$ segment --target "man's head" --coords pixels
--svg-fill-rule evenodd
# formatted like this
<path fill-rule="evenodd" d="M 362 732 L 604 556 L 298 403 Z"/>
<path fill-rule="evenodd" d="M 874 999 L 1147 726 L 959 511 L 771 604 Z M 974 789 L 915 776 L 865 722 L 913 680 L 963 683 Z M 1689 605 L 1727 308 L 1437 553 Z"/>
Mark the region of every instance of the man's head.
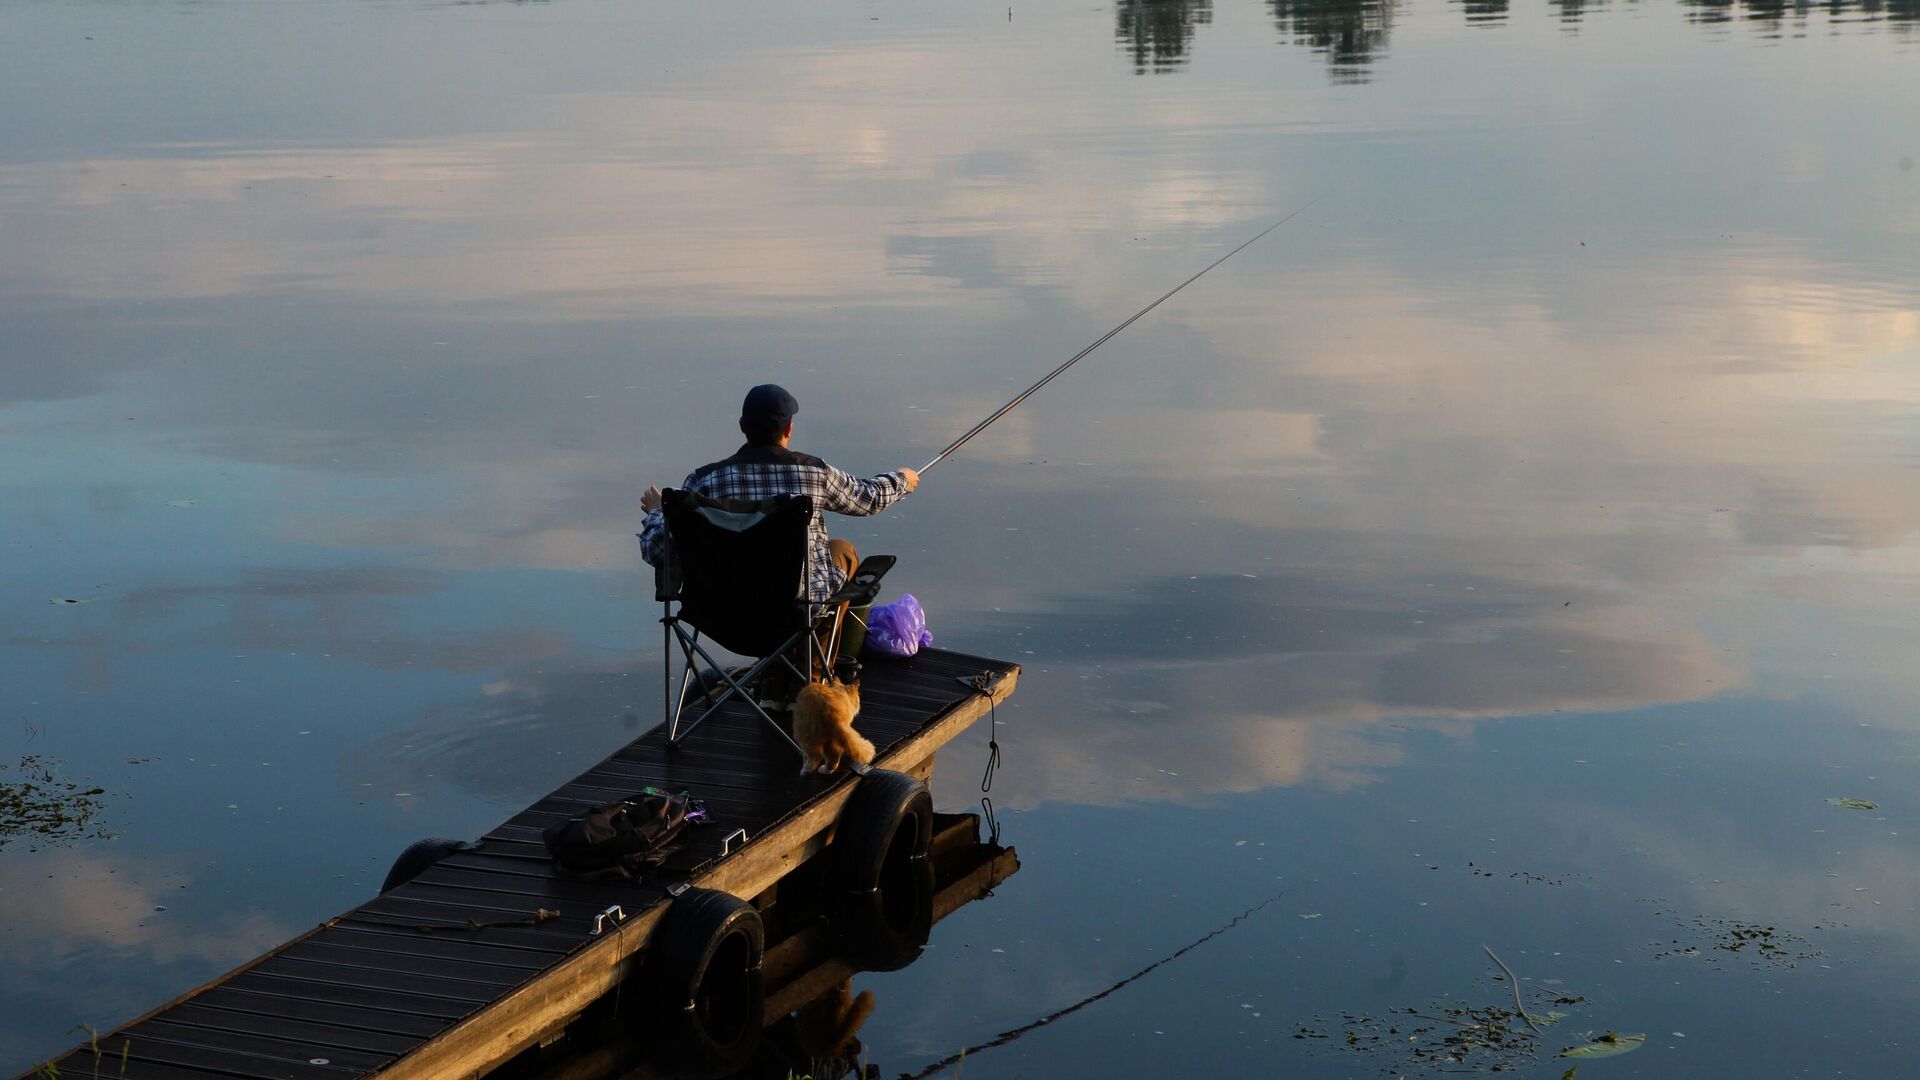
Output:
<path fill-rule="evenodd" d="M 782 387 L 772 384 L 763 384 L 754 387 L 748 392 L 743 403 L 739 422 L 740 430 L 750 444 L 760 446 L 776 445 L 791 434 L 792 419 L 798 409 L 797 401 Z"/>

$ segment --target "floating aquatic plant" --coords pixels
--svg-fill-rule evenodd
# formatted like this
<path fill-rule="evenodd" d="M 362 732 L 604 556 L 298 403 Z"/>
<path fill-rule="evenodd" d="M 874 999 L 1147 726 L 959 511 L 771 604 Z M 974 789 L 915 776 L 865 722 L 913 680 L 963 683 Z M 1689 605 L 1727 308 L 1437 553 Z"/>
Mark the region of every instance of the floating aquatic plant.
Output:
<path fill-rule="evenodd" d="M 1596 1037 L 1584 1044 L 1563 1049 L 1559 1056 L 1570 1058 L 1597 1058 L 1610 1057 L 1631 1052 L 1640 1048 L 1645 1042 L 1645 1034 L 1624 1034 L 1609 1032 Z"/>
<path fill-rule="evenodd" d="M 0 846 L 25 835 L 49 841 L 107 836 L 104 826 L 96 819 L 105 805 L 100 797 L 106 792 L 100 787 L 86 787 L 58 776 L 56 761 L 35 755 L 19 758 L 15 779 L 6 777 L 8 767 L 0 764 Z"/>

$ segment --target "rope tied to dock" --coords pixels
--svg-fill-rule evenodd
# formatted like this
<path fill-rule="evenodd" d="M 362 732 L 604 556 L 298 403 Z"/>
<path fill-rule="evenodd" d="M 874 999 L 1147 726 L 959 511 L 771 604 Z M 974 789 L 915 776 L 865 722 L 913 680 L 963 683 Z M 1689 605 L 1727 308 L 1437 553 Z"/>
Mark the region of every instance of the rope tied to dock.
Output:
<path fill-rule="evenodd" d="M 1000 832 L 992 801 L 988 794 L 1003 759 L 1001 747 L 997 739 L 997 700 L 991 692 L 998 681 L 993 672 L 989 671 L 970 676 L 957 676 L 958 681 L 976 693 L 986 697 L 989 701 L 990 719 L 988 755 L 980 786 L 982 814 L 989 828 L 989 843 L 997 847 L 1000 842 Z"/>

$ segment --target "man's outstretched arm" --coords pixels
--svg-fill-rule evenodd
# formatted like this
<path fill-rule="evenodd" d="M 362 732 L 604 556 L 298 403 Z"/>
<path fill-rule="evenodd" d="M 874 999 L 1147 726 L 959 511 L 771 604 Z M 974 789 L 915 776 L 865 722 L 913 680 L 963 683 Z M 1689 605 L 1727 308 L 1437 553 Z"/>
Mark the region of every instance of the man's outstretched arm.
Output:
<path fill-rule="evenodd" d="M 824 509 L 849 516 L 868 516 L 880 511 L 916 489 L 919 482 L 918 471 L 908 468 L 902 468 L 870 478 L 860 478 L 828 466 L 825 487 Z"/>

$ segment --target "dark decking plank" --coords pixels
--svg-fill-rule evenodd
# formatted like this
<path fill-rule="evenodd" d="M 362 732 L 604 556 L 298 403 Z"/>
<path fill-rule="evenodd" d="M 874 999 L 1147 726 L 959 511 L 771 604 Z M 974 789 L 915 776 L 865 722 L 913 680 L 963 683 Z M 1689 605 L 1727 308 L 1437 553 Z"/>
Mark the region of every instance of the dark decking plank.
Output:
<path fill-rule="evenodd" d="M 798 774 L 799 756 L 789 751 L 776 766 L 765 767 L 721 757 L 696 757 L 683 749 L 672 760 L 663 760 L 659 754 L 648 754 L 643 750 L 616 755 L 616 761 L 661 770 L 665 775 L 663 786 L 670 784 L 683 786 L 692 789 L 705 782 L 748 788 L 778 787 Z"/>
<path fill-rule="evenodd" d="M 635 791 L 621 783 L 611 786 L 589 782 L 578 782 L 567 785 L 533 805 L 532 811 L 538 813 L 547 807 L 571 807 L 563 813 L 569 817 L 589 807 L 632 796 Z M 779 813 L 794 803 L 792 799 L 784 799 L 771 792 L 759 798 L 744 798 L 740 796 L 706 796 L 695 790 L 693 798 L 701 799 L 712 813 L 734 817 L 761 817 L 767 813 Z"/>
<path fill-rule="evenodd" d="M 455 867 L 437 866 L 415 881 L 441 893 L 486 896 L 508 903 L 533 905 L 536 909 L 564 912 L 562 919 L 549 919 L 540 926 L 559 928 L 576 920 L 590 926 L 593 916 L 611 905 L 621 905 L 631 914 L 659 902 L 666 895 L 661 887 L 640 882 L 588 882 L 563 876 L 510 875 Z M 489 931 L 481 930 L 474 933 L 482 937 Z"/>
<path fill-rule="evenodd" d="M 707 738 L 708 732 L 703 728 L 693 733 L 672 749 L 641 747 L 636 750 L 648 760 L 665 762 L 679 769 L 697 770 L 706 769 L 772 778 L 796 770 L 800 755 L 783 742 L 774 742 L 771 735 L 759 745 L 727 743 Z"/>
<path fill-rule="evenodd" d="M 406 1015 L 448 1023 L 461 1019 L 476 1009 L 474 1003 L 424 994 L 417 994 L 396 990 L 332 984 L 320 981 L 266 976 L 249 971 L 226 984 L 234 990 L 313 1002 L 322 1002 Z"/>
<path fill-rule="evenodd" d="M 520 856 L 530 855 L 550 859 L 542 838 L 542 832 L 548 821 L 536 820 L 528 824 L 509 823 L 498 827 L 483 839 L 488 849 L 504 854 Z M 554 821 L 561 820 L 565 816 L 556 810 L 549 820 Z"/>
<path fill-rule="evenodd" d="M 703 738 L 740 751 L 763 753 L 769 757 L 781 751 L 791 754 L 791 750 L 759 716 L 744 706 L 727 705 L 692 724 L 684 722 L 681 726 L 682 743 L 669 751 L 664 728 L 656 728 L 633 745 L 659 752 L 679 753 L 696 746 Z M 782 717 L 783 726 L 789 721 Z"/>
<path fill-rule="evenodd" d="M 878 671 L 887 676 L 910 675 L 916 673 L 950 673 L 956 675 L 972 675 L 983 671 L 1008 672 L 1020 666 L 1015 662 L 996 659 L 944 649 L 929 649 L 906 661 L 896 661 L 890 658 L 876 657 L 876 663 L 869 665 L 868 671 Z"/>
<path fill-rule="evenodd" d="M 512 837 L 485 838 L 475 850 L 452 857 L 447 860 L 454 865 L 463 865 L 453 859 L 465 860 L 470 857 L 484 858 L 503 864 L 510 862 L 523 864 L 534 862 L 551 867 L 550 855 L 536 831 L 534 839 L 519 838 L 518 832 Z"/>
<path fill-rule="evenodd" d="M 340 920 L 340 925 L 354 930 L 447 942 L 474 942 L 498 948 L 511 948 L 542 961 L 542 967 L 550 966 L 577 948 L 580 943 L 572 934 L 560 935 L 529 927 L 489 927 L 477 930 L 465 928 L 464 919 L 452 915 L 445 906 L 413 903 L 395 905 L 366 906 Z M 423 932 L 417 928 L 424 925 L 434 927 L 434 932 Z"/>
<path fill-rule="evenodd" d="M 289 961 L 328 967 L 350 972 L 363 970 L 448 978 L 492 988 L 496 993 L 521 985 L 530 973 L 524 968 L 503 967 L 469 959 L 332 946 L 322 941 L 310 941 L 280 954 Z"/>
<path fill-rule="evenodd" d="M 135 1025 L 122 1034 L 132 1041 L 131 1057 L 167 1064 L 203 1068 L 237 1068 L 282 1080 L 332 1080 L 359 1075 L 390 1060 L 392 1055 L 370 1054 L 345 1048 L 326 1047 L 261 1036 L 208 1030 L 156 1019 Z M 109 1077 L 113 1070 L 111 1065 L 101 1073 Z"/>
<path fill-rule="evenodd" d="M 802 803 L 824 789 L 801 777 L 798 760 L 795 756 L 791 767 L 778 776 L 751 781 L 744 777 L 723 775 L 712 771 L 667 770 L 623 763 L 599 768 L 583 774 L 568 785 L 548 794 L 548 799 L 558 797 L 575 785 L 601 787 L 612 797 L 629 797 L 641 794 L 643 788 L 650 787 L 675 793 L 684 791 L 716 812 L 727 810 L 738 812 L 772 801 L 788 804 Z M 535 802 L 520 813 L 542 813 L 541 802 Z"/>
<path fill-rule="evenodd" d="M 566 820 L 593 805 L 591 799 L 556 803 L 538 817 L 498 828 L 487 838 L 490 844 L 517 843 L 523 852 L 538 845 L 538 854 L 544 855 L 543 831 L 548 825 Z M 710 840 L 715 842 L 743 827 L 752 832 L 784 817 L 792 808 L 771 808 L 755 814 L 717 814 L 709 824 L 683 833 L 679 842 L 683 844 Z"/>
<path fill-rule="evenodd" d="M 259 1016 L 312 1022 L 424 1039 L 448 1027 L 448 1022 L 436 1018 L 289 995 L 283 987 L 274 987 L 276 993 L 235 986 L 236 979 L 204 992 L 193 999 L 195 1003 Z"/>
<path fill-rule="evenodd" d="M 783 781 L 799 776 L 799 756 L 789 753 L 782 769 L 756 773 L 751 783 L 729 778 L 719 770 L 673 765 L 657 755 L 638 757 L 616 756 L 583 773 L 581 777 L 602 776 L 633 785 L 634 790 L 650 785 L 675 792 L 695 781 L 703 785 L 702 792 L 710 788 L 731 792 L 759 794 L 771 791 L 796 794 L 798 790 L 783 787 Z"/>
<path fill-rule="evenodd" d="M 644 747 L 630 749 L 614 755 L 606 764 L 643 769 L 668 770 L 671 783 L 695 784 L 705 781 L 750 788 L 781 790 L 793 778 L 799 775 L 800 755 L 782 743 L 777 754 L 737 754 L 734 748 L 709 743 L 702 739 L 703 732 L 696 732 L 672 752 L 652 751 Z M 878 748 L 885 749 L 914 734 L 925 725 L 915 725 L 897 737 L 890 737 L 886 731 L 875 729 L 872 735 Z"/>
<path fill-rule="evenodd" d="M 283 955 L 296 959 L 431 974 L 445 971 L 448 964 L 459 965 L 463 971 L 469 966 L 506 985 L 516 985 L 531 973 L 546 966 L 520 959 L 503 963 L 492 954 L 482 954 L 479 947 L 464 943 L 437 941 L 430 935 L 417 935 L 410 939 L 369 942 L 342 927 L 334 932 L 299 944 L 284 951 Z"/>
<path fill-rule="evenodd" d="M 588 918 L 575 919 L 575 928 L 562 932 L 559 920 L 550 920 L 535 927 L 490 927 L 469 930 L 461 929 L 470 920 L 483 923 L 532 913 L 525 910 L 505 911 L 479 908 L 468 904 L 439 902 L 387 894 L 363 906 L 345 919 L 358 924 L 375 924 L 407 930 L 423 925 L 435 927 L 437 932 L 431 935 L 445 939 L 511 944 L 558 954 L 570 953 L 581 943 Z"/>
<path fill-rule="evenodd" d="M 670 792 L 688 790 L 700 797 L 762 798 L 771 795 L 787 798 L 804 798 L 812 792 L 801 782 L 800 756 L 790 752 L 770 767 L 721 759 L 693 762 L 678 754 L 676 760 L 655 756 L 617 756 L 594 766 L 570 782 L 579 783 L 592 776 L 636 790 L 649 785 Z"/>
<path fill-rule="evenodd" d="M 525 851 L 521 854 L 485 853 L 462 853 L 457 863 L 451 857 L 438 867 L 444 869 L 480 871 L 503 878 L 525 878 L 559 880 L 574 880 L 556 869 L 544 849 L 534 845 L 520 845 Z M 628 892 L 626 900 L 619 899 L 622 894 L 614 893 L 612 903 L 631 903 L 633 894 Z M 497 845 L 503 842 L 491 841 L 489 845 Z M 633 884 L 621 886 L 631 889 Z"/>
<path fill-rule="evenodd" d="M 782 757 L 793 759 L 798 755 L 772 731 L 756 721 L 752 729 L 740 730 L 725 724 L 726 718 L 717 718 L 689 732 L 683 724 L 681 743 L 668 745 L 664 738 L 643 740 L 634 746 L 653 757 L 671 761 L 696 750 L 724 754 L 737 759 L 763 764 L 776 763 Z"/>
<path fill-rule="evenodd" d="M 159 1063 L 130 1057 L 123 1068 L 117 1051 L 110 1055 L 104 1054 L 96 1061 L 91 1051 L 81 1051 L 69 1055 L 54 1064 L 61 1078 L 92 1078 L 97 1065 L 100 1077 L 115 1080 L 204 1080 L 209 1076 L 235 1078 L 242 1080 L 266 1080 L 253 1073 L 218 1071 Z"/>
<path fill-rule="evenodd" d="M 269 1016 L 214 1007 L 204 1003 L 203 996 L 177 1005 L 163 1014 L 166 1023 L 207 1032 L 212 1035 L 256 1035 L 300 1042 L 330 1050 L 342 1050 L 383 1058 L 399 1054 L 416 1045 L 418 1040 L 413 1037 L 293 1019 L 285 1016 Z M 312 1056 L 329 1056 L 323 1051 Z"/>
<path fill-rule="evenodd" d="M 745 789 L 702 785 L 698 788 L 686 788 L 692 796 L 716 813 L 759 813 L 772 806 L 784 807 L 812 794 L 813 790 L 778 791 L 770 790 L 755 792 Z M 595 804 L 636 795 L 638 787 L 630 778 L 594 773 L 588 773 L 551 793 L 544 802 L 578 801 Z M 798 790 L 800 775 L 797 764 L 789 774 L 789 781 Z M 522 813 L 538 812 L 541 804 L 537 803 Z"/>
<path fill-rule="evenodd" d="M 414 880 L 414 885 L 455 888 L 507 898 L 508 903 L 528 903 L 551 910 L 556 905 L 583 905 L 597 911 L 612 903 L 631 903 L 659 898 L 659 890 L 646 890 L 631 883 L 590 882 L 558 875 L 509 874 L 442 863 L 430 868 Z"/>
<path fill-rule="evenodd" d="M 903 737 L 926 727 L 931 719 L 945 708 L 933 710 L 931 715 L 927 709 L 910 703 L 902 703 L 892 695 L 873 695 L 863 702 L 861 710 L 856 714 L 855 725 L 858 729 L 865 725 L 877 726 Z"/>
<path fill-rule="evenodd" d="M 531 971 L 543 970 L 555 962 L 550 949 L 531 949 L 501 941 L 497 931 L 471 934 L 424 934 L 409 928 L 340 923 L 332 927 L 325 940 L 331 945 L 379 950 L 403 951 L 414 955 L 472 959 L 500 966 Z"/>
<path fill-rule="evenodd" d="M 921 687 L 904 685 L 885 687 L 862 687 L 862 711 L 871 706 L 883 706 L 896 709 L 909 709 L 926 716 L 936 715 L 969 696 L 965 690 L 955 684 L 950 688 Z"/>
<path fill-rule="evenodd" d="M 417 878 L 363 907 L 363 909 L 384 909 L 407 903 L 433 904 L 449 909 L 445 916 L 458 924 L 469 920 L 485 923 L 510 921 L 537 916 L 539 910 L 560 910 L 560 917 L 543 920 L 536 927 L 549 934 L 571 933 L 570 924 L 588 916 L 594 901 L 585 899 L 545 897 L 521 899 L 515 896 L 453 886 L 431 884 Z M 529 927 L 501 927 L 501 929 L 534 929 Z"/>
<path fill-rule="evenodd" d="M 457 1011 L 459 1007 L 487 1003 L 518 982 L 504 982 L 496 977 L 467 978 L 475 972 L 450 960 L 445 974 L 432 975 L 362 966 L 347 966 L 288 957 L 283 954 L 273 958 L 247 973 L 250 980 L 270 979 L 281 980 L 313 988 L 316 994 L 324 992 L 320 988 L 364 990 L 438 999 L 445 1003 L 444 1008 Z"/>

